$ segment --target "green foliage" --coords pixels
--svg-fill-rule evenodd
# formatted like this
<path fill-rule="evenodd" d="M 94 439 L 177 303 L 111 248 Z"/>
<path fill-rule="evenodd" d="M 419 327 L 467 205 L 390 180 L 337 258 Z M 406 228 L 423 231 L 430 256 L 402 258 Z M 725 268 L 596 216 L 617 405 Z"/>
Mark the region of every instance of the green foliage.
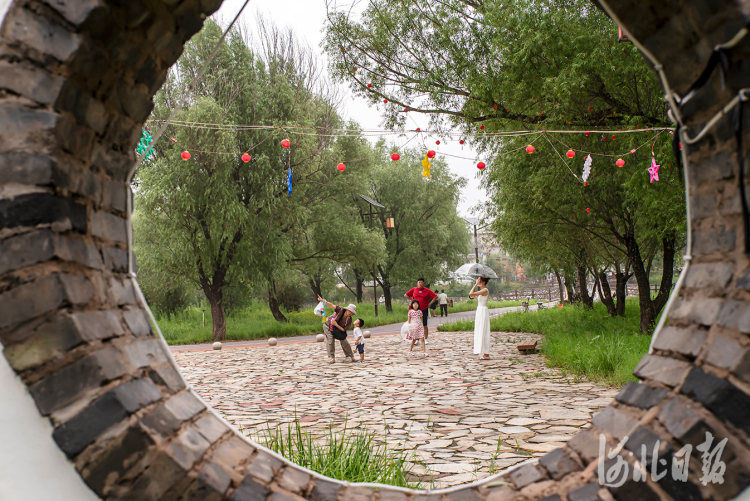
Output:
<path fill-rule="evenodd" d="M 546 309 L 540 312 L 513 312 L 491 320 L 491 331 L 496 332 L 531 332 L 545 335 L 541 350 L 548 358 L 548 366 L 560 367 L 579 375 L 585 376 L 590 380 L 619 386 L 636 379 L 631 373 L 649 348 L 650 336 L 639 335 L 639 323 L 638 300 L 629 298 L 625 317 L 610 317 L 602 304 L 596 302 L 592 310 L 576 306 Z M 440 331 L 474 331 L 474 322 L 458 322 L 441 326 Z"/>
<path fill-rule="evenodd" d="M 356 429 L 348 430 L 345 423 L 343 431 L 335 431 L 331 422 L 324 445 L 319 444 L 310 433 L 303 429 L 298 419 L 292 423 L 287 423 L 285 431 L 283 425 L 278 425 L 273 431 L 269 426 L 266 432 L 261 432 L 256 440 L 268 448 L 282 455 L 294 463 L 331 478 L 350 482 L 375 483 L 420 489 L 422 483 L 409 481 L 410 472 L 418 461 L 414 452 L 403 451 L 399 452 L 388 449 L 387 444 L 377 446 L 374 441 L 374 434 L 366 429 Z"/>
<path fill-rule="evenodd" d="M 472 2 L 448 0 L 437 3 L 427 0 L 372 0 L 356 21 L 346 9 L 330 12 L 324 46 L 336 76 L 349 82 L 354 93 L 377 105 L 386 97 L 391 104 L 384 106 L 390 125 L 405 124 L 404 107 L 431 113 L 436 124 L 446 117 L 455 125 L 467 125 L 475 121 L 486 121 L 488 131 L 537 125 L 549 127 L 558 124 L 589 128 L 664 123 L 666 109 L 661 88 L 633 44 L 616 44 L 617 25 L 586 0 L 525 0 Z"/>
<path fill-rule="evenodd" d="M 379 202 L 392 212 L 395 222 L 395 229 L 386 228 L 385 216 L 377 217 L 377 225 L 385 237 L 386 258 L 378 267 L 381 286 L 390 287 L 399 284 L 414 284 L 417 277 L 424 277 L 427 283 L 432 283 L 445 276 L 445 270 L 454 269 L 462 264 L 470 240 L 465 221 L 458 216 L 456 209 L 460 196 L 460 190 L 466 185 L 466 180 L 452 175 L 443 159 L 434 159 L 430 179 L 423 178 L 421 162 L 425 153 L 420 149 L 404 149 L 399 151 L 401 158 L 398 162 L 387 161 L 375 165 L 369 178 L 372 186 L 367 195 Z M 378 148 L 381 157 L 387 158 L 389 150 L 381 143 Z M 363 214 L 370 209 L 363 206 Z"/>

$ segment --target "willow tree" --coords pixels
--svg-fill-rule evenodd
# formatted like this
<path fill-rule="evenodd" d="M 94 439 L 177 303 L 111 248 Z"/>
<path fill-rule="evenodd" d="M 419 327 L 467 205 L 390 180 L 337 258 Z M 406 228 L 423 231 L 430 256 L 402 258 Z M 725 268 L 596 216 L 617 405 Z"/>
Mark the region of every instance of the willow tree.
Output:
<path fill-rule="evenodd" d="M 494 193 L 512 195 L 522 187 L 505 175 L 512 167 L 540 169 L 539 188 L 559 189 L 554 163 L 563 161 L 555 150 L 567 150 L 550 135 L 538 142 L 534 161 L 523 153 L 504 154 L 531 139 L 501 137 L 500 132 L 519 129 L 599 131 L 611 129 L 637 129 L 670 125 L 661 87 L 635 46 L 617 42 L 617 26 L 587 0 L 441 0 L 372 0 L 356 18 L 350 11 L 329 10 L 325 44 L 334 74 L 348 82 L 353 92 L 381 107 L 391 127 L 403 127 L 410 113 L 428 113 L 435 134 L 457 128 L 482 155 L 490 159 L 483 182 Z M 583 234 L 570 254 L 577 257 L 575 267 L 592 253 L 626 254 L 639 285 L 643 332 L 648 331 L 662 305 L 664 295 L 651 302 L 647 272 L 657 244 L 663 248 L 665 274 L 671 279 L 670 256 L 682 237 L 684 216 L 665 211 L 671 218 L 651 217 L 635 209 L 640 197 L 648 197 L 641 206 L 684 208 L 684 198 L 671 182 L 669 190 L 647 190 L 635 180 L 597 193 L 602 207 L 623 208 L 623 199 L 630 204 L 616 216 L 625 226 L 611 225 L 609 236 L 593 248 L 588 239 L 595 239 L 588 224 L 574 225 Z M 592 141 L 592 137 L 565 140 L 568 146 L 606 155 L 610 143 Z M 502 200 L 494 199 L 487 208 L 490 215 L 503 213 L 507 221 L 512 217 Z M 661 164 L 676 163 L 670 152 L 665 152 Z M 518 213 L 518 222 L 533 222 L 528 213 Z M 580 175 L 582 160 L 579 155 L 574 169 Z M 500 240 L 506 237 L 497 225 Z M 614 143 L 623 144 L 623 134 Z M 601 277 L 601 266 L 594 270 Z M 567 200 L 561 207 L 573 205 Z M 667 293 L 671 283 L 664 283 Z"/>
<path fill-rule="evenodd" d="M 337 224 L 347 224 L 347 230 L 364 239 L 370 238 L 353 210 L 341 211 L 331 205 L 348 181 L 334 168 L 335 129 L 340 126 L 336 96 L 327 85 L 311 52 L 298 44 L 290 33 L 283 34 L 261 22 L 258 41 L 248 40 L 240 30 L 233 30 L 218 51 L 210 69 L 193 90 L 187 87 L 221 36 L 221 28 L 211 22 L 189 43 L 159 95 L 153 117 L 156 121 L 169 115 L 182 92 L 188 92 L 188 99 L 156 149 L 156 157 L 143 165 L 137 179 L 135 240 L 138 252 L 150 254 L 149 261 L 174 274 L 187 278 L 203 291 L 211 306 L 214 340 L 224 340 L 227 328 L 222 295 L 227 287 L 237 284 L 268 287 L 269 306 L 278 320 L 285 320 L 276 298 L 274 280 L 293 262 L 327 255 L 342 259 L 362 252 L 346 238 L 332 239 L 318 233 Z M 312 234 L 318 235 L 313 240 L 323 243 L 307 255 L 310 246 L 302 242 Z M 192 152 L 189 161 L 181 160 L 181 151 Z M 288 138 L 292 146 L 283 148 L 281 142 Z M 365 249 L 378 248 L 377 240 Z"/>

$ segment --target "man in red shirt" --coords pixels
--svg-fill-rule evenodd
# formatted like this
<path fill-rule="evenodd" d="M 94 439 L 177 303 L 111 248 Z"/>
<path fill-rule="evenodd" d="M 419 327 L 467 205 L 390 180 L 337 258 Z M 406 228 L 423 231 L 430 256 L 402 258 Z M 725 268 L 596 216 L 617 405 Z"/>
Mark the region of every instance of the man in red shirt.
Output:
<path fill-rule="evenodd" d="M 425 282 L 423 278 L 419 278 L 417 286 L 411 289 L 405 293 L 405 297 L 419 302 L 422 313 L 422 321 L 424 328 L 425 343 L 427 343 L 428 333 L 427 321 L 428 317 L 428 310 L 431 304 L 437 300 L 437 294 L 428 288 L 425 287 Z"/>

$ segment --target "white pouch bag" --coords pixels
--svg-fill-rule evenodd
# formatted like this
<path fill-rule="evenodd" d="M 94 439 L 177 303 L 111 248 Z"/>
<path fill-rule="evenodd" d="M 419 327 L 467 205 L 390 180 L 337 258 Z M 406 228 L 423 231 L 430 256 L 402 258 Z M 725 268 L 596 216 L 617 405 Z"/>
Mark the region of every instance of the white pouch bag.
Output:
<path fill-rule="evenodd" d="M 406 322 L 402 325 L 401 330 L 401 334 L 402 340 L 406 340 L 409 328 L 409 324 L 410 323 Z"/>

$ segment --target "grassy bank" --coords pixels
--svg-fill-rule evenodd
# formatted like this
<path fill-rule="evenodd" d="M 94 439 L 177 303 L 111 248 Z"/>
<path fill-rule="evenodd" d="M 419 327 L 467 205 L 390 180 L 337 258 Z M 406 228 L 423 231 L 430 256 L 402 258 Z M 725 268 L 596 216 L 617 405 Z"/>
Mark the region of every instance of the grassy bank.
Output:
<path fill-rule="evenodd" d="M 422 488 L 421 482 L 410 481 L 412 468 L 418 462 L 414 452 L 410 454 L 406 451 L 395 451 L 388 449 L 386 445 L 376 445 L 372 432 L 363 429 L 345 430 L 336 433 L 329 425 L 328 436 L 320 444 L 296 421 L 285 426 L 280 425 L 261 434 L 256 440 L 268 448 L 282 455 L 294 463 L 332 478 L 344 481 L 379 483 L 401 487 Z"/>
<path fill-rule="evenodd" d="M 281 323 L 275 320 L 267 306 L 260 303 L 253 303 L 252 305 L 227 317 L 227 340 L 231 341 L 265 339 L 316 334 L 322 332 L 321 318 L 315 315 L 312 308 L 298 312 L 285 313 L 288 323 Z M 205 343 L 212 342 L 210 309 L 205 312 L 205 328 L 203 325 L 201 309 L 192 307 L 169 319 L 162 317 L 157 319 L 160 328 L 167 342 L 172 345 Z M 386 312 L 384 306 L 379 306 L 379 316 L 374 316 L 374 304 L 357 304 L 358 317 L 364 318 L 366 324 L 365 328 L 403 322 L 407 319 L 407 306 L 402 302 L 393 305 L 393 312 Z M 476 310 L 476 301 L 456 303 L 454 307 L 449 307 L 449 313 Z M 520 301 L 489 301 L 489 307 L 494 308 L 520 305 Z"/>
<path fill-rule="evenodd" d="M 627 299 L 625 317 L 612 318 L 607 314 L 605 306 L 597 302 L 592 311 L 576 306 L 546 309 L 540 312 L 512 312 L 491 321 L 491 330 L 503 332 L 530 332 L 543 334 L 545 338 L 541 350 L 547 357 L 549 367 L 558 367 L 579 375 L 584 375 L 590 380 L 619 386 L 635 379 L 631 372 L 648 349 L 650 337 L 638 334 L 639 314 L 638 299 Z M 456 322 L 438 327 L 442 331 L 473 331 L 473 322 Z"/>

